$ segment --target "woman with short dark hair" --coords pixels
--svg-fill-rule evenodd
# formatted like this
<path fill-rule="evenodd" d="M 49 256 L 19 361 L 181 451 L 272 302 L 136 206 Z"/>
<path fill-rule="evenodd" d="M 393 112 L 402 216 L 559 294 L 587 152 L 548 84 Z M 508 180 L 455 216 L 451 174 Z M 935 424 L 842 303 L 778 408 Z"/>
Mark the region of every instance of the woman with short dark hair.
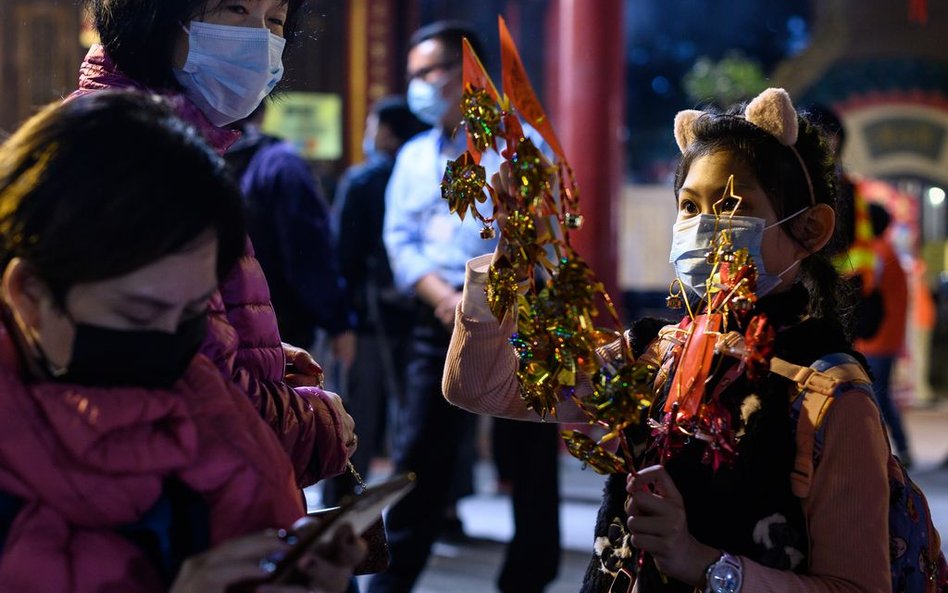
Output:
<path fill-rule="evenodd" d="M 91 48 L 81 67 L 79 86 L 73 97 L 105 89 L 128 88 L 158 92 L 170 102 L 179 116 L 194 126 L 213 148 L 222 154 L 240 135 L 228 126 L 250 114 L 283 77 L 282 52 L 287 39 L 294 35 L 305 0 L 86 0 L 102 43 Z M 342 472 L 356 445 L 353 421 L 344 409 L 338 395 L 317 388 L 321 370 L 306 351 L 281 342 L 266 280 L 248 240 L 244 254 L 211 299 L 208 337 L 201 349 L 247 392 L 251 401 L 273 428 L 291 457 L 301 487 Z M 91 168 L 88 175 L 110 175 L 101 166 Z"/>
<path fill-rule="evenodd" d="M 0 147 L 0 402 L 0 566 L 0 590 L 11 592 L 126 592 L 223 593 L 234 583 L 264 580 L 291 545 L 274 530 L 290 528 L 305 513 L 289 458 L 243 392 L 199 351 L 208 325 L 208 302 L 220 278 L 228 275 L 243 251 L 244 234 L 239 192 L 222 173 L 223 163 L 160 98 L 140 93 L 106 92 L 45 108 Z M 299 587 L 271 588 L 272 592 L 343 591 L 365 546 L 349 531 L 319 554 L 309 554 Z M 112 165 L 109 174 L 94 178 L 88 173 L 104 160 Z"/>

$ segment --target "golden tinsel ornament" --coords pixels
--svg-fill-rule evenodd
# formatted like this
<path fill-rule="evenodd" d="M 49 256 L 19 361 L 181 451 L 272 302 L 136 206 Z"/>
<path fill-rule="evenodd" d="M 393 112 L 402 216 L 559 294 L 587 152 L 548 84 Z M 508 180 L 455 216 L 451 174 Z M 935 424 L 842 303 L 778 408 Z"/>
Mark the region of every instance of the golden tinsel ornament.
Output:
<path fill-rule="evenodd" d="M 478 151 L 482 153 L 490 149 L 496 149 L 496 141 L 501 132 L 502 109 L 485 89 L 477 88 L 472 88 L 464 94 L 461 105 L 463 117 L 467 127 L 468 136 Z"/>
<path fill-rule="evenodd" d="M 448 163 L 441 183 L 442 197 L 449 202 L 450 213 L 456 213 L 462 221 L 470 208 L 477 218 L 481 218 L 476 209 L 476 202 L 485 202 L 486 171 L 483 166 L 477 164 L 469 153 L 465 152 L 457 159 Z"/>
<path fill-rule="evenodd" d="M 501 319 L 508 313 L 515 304 L 517 299 L 518 284 L 515 270 L 507 263 L 499 262 L 490 266 L 488 273 L 488 281 L 485 289 L 489 308 L 496 318 Z"/>
<path fill-rule="evenodd" d="M 604 361 L 599 349 L 616 340 L 617 333 L 594 325 L 605 316 L 617 329 L 621 325 L 615 308 L 595 274 L 570 246 L 568 233 L 584 226 L 576 180 L 553 130 L 528 81 L 512 39 L 501 20 L 500 30 L 505 93 L 501 96 L 468 43 L 463 44 L 464 97 L 461 103 L 470 153 L 449 164 L 442 184 L 443 194 L 453 211 L 463 218 L 467 211 L 486 225 L 493 221 L 478 213 L 476 202 L 483 201 L 485 188 L 494 202 L 494 208 L 507 214 L 503 229 L 503 257 L 490 267 L 486 289 L 488 305 L 498 320 L 514 312 L 517 330 L 510 340 L 518 359 L 517 376 L 524 404 L 542 417 L 555 416 L 560 403 L 579 404 L 591 423 L 602 427 L 627 450 L 618 428 L 639 420 L 640 410 L 653 400 L 639 379 L 651 372 L 634 362 L 629 345 L 623 340 L 608 374 L 598 374 Z M 631 471 L 631 461 L 606 450 L 601 443 L 579 433 L 564 433 L 570 451 L 599 472 L 612 473 Z M 480 182 L 481 172 L 474 167 L 480 155 L 491 149 L 499 154 L 509 168 L 509 187 L 498 188 Z M 582 375 L 600 380 L 597 391 L 582 402 L 576 399 L 576 389 Z M 555 164 L 540 148 L 537 131 L 558 159 Z"/>
<path fill-rule="evenodd" d="M 616 473 L 625 473 L 627 470 L 625 461 L 617 455 L 606 450 L 589 436 L 574 430 L 568 430 L 560 432 L 570 453 L 598 473 L 604 475 Z"/>
<path fill-rule="evenodd" d="M 519 198 L 530 208 L 537 208 L 540 214 L 548 215 L 553 213 L 555 206 L 552 182 L 557 170 L 536 146 L 530 138 L 520 140 L 511 161 L 513 177 L 517 183 Z"/>
<path fill-rule="evenodd" d="M 504 230 L 504 234 L 508 247 L 508 256 L 514 268 L 521 268 L 529 265 L 531 261 L 536 261 L 542 251 L 542 246 L 538 244 L 538 234 L 534 217 L 527 212 L 516 210 L 508 215 Z"/>
<path fill-rule="evenodd" d="M 614 431 L 620 431 L 631 425 L 644 423 L 653 396 L 652 387 L 657 370 L 654 366 L 644 364 L 624 363 L 616 369 L 608 366 L 602 368 L 592 376 L 593 395 L 583 400 L 580 405 L 591 418 Z"/>
<path fill-rule="evenodd" d="M 684 292 L 683 287 L 680 281 L 676 279 L 671 282 L 669 289 L 669 295 L 666 299 L 666 305 L 669 309 L 676 310 L 681 309 L 683 306 Z"/>

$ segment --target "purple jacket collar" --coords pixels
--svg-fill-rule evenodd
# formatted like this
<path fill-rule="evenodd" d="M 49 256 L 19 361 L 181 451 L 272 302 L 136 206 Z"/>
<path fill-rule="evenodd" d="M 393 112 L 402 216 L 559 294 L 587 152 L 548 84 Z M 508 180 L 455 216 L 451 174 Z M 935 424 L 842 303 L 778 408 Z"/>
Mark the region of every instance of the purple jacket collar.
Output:
<path fill-rule="evenodd" d="M 193 102 L 180 92 L 171 90 L 157 91 L 146 87 L 122 73 L 111 58 L 107 54 L 103 46 L 96 44 L 90 48 L 81 65 L 78 89 L 70 95 L 69 99 L 97 91 L 111 89 L 131 89 L 156 92 L 168 100 L 179 117 L 194 126 L 218 153 L 222 154 L 241 136 L 239 131 L 214 126 Z"/>

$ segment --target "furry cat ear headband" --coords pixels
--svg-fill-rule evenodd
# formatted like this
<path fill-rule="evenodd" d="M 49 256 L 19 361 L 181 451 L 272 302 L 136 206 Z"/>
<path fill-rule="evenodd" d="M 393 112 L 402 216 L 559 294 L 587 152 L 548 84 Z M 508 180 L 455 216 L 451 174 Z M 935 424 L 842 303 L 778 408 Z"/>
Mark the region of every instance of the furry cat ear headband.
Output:
<path fill-rule="evenodd" d="M 801 156 L 794 146 L 798 136 L 798 123 L 796 111 L 787 92 L 780 88 L 768 88 L 750 102 L 745 109 L 743 116 L 745 120 L 773 136 L 783 145 L 790 149 L 800 164 L 808 186 L 812 205 L 816 204 L 814 190 L 809 172 Z M 694 141 L 694 123 L 704 112 L 697 110 L 683 110 L 675 116 L 674 133 L 679 148 L 683 153 Z"/>

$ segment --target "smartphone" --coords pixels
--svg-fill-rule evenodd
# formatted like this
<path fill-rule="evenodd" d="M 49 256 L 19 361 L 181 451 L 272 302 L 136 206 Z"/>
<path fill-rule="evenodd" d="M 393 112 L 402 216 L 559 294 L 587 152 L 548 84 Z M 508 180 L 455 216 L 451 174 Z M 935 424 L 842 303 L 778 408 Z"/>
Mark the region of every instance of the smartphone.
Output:
<path fill-rule="evenodd" d="M 402 498 L 414 487 L 416 476 L 412 473 L 394 476 L 374 485 L 369 486 L 361 495 L 345 499 L 339 507 L 315 513 L 321 520 L 320 524 L 300 538 L 280 561 L 267 583 L 288 584 L 297 583 L 302 577 L 295 566 L 302 556 L 319 546 L 329 543 L 342 525 L 349 524 L 357 535 L 361 535 L 380 519 L 382 511 Z"/>

